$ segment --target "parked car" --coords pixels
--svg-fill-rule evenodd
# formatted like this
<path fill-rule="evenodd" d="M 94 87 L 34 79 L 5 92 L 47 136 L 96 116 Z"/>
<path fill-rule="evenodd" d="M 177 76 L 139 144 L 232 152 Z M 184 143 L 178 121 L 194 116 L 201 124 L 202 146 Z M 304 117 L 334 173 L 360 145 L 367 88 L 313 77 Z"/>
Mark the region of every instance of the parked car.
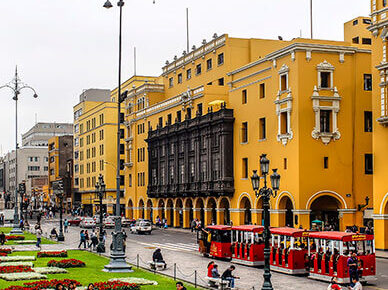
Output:
<path fill-rule="evenodd" d="M 105 228 L 114 228 L 115 224 L 114 218 L 112 217 L 108 217 L 104 219 L 103 224 Z"/>
<path fill-rule="evenodd" d="M 136 220 L 134 219 L 129 219 L 123 218 L 122 221 L 122 227 L 130 227 L 136 223 Z"/>
<path fill-rule="evenodd" d="M 96 223 L 93 218 L 90 218 L 86 217 L 88 218 L 83 218 L 80 223 L 80 227 L 83 228 L 94 228 L 96 225 Z"/>
<path fill-rule="evenodd" d="M 130 228 L 131 233 L 138 233 L 136 234 L 144 233 L 151 234 L 152 230 L 152 225 L 150 221 L 142 220 L 137 220 L 135 224 L 135 225 Z"/>
<path fill-rule="evenodd" d="M 69 220 L 68 222 L 69 226 L 79 226 L 82 219 L 81 217 L 76 217 L 74 218 Z"/>

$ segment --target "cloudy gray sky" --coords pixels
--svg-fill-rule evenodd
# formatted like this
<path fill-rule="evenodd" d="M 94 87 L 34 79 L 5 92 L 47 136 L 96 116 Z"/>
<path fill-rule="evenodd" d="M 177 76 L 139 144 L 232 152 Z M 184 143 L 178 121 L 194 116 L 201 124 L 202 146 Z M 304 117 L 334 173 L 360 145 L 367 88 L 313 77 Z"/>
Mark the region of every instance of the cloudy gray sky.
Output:
<path fill-rule="evenodd" d="M 86 88 L 114 88 L 117 81 L 117 54 L 118 10 L 116 6 L 108 11 L 102 7 L 105 0 L 1 0 L 0 13 L 0 86 L 12 80 L 16 64 L 18 66 L 21 79 L 38 90 L 39 98 L 34 100 L 28 90 L 20 96 L 19 125 L 21 134 L 34 124 L 36 114 L 38 121 L 72 122 L 72 108 L 77 102 L 79 94 Z M 156 0 L 156 4 L 152 4 L 153 0 L 125 0 L 123 31 L 123 79 L 127 79 L 133 72 L 133 46 L 137 47 L 137 74 L 160 75 L 162 66 L 167 59 L 171 60 L 175 54 L 180 55 L 186 46 L 185 8 L 189 7 L 190 31 L 190 47 L 194 44 L 199 45 L 203 38 L 210 39 L 215 32 L 219 34 L 226 33 L 234 37 L 257 38 L 276 38 L 280 34 L 285 40 L 300 36 L 300 30 L 303 37 L 309 37 L 309 0 Z M 314 38 L 343 40 L 343 23 L 351 18 L 369 15 L 369 0 L 314 0 Z M 3 153 L 14 147 L 14 105 L 10 91 L 3 89 L 0 93 L 0 143 Z M 118 0 L 112 0 L 114 6 Z"/>

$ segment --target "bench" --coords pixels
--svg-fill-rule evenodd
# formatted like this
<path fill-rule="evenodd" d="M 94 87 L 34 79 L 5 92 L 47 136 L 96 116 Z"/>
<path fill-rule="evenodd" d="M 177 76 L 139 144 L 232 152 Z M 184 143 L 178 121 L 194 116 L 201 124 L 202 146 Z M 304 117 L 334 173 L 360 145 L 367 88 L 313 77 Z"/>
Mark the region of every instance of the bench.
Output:
<path fill-rule="evenodd" d="M 229 283 L 229 282 L 220 278 L 206 277 L 205 279 L 210 287 L 217 287 L 219 289 L 223 289 L 225 290 L 230 289 L 228 285 Z"/>
<path fill-rule="evenodd" d="M 160 271 L 166 269 L 166 264 L 161 262 L 148 261 L 149 266 L 151 270 L 156 270 Z"/>

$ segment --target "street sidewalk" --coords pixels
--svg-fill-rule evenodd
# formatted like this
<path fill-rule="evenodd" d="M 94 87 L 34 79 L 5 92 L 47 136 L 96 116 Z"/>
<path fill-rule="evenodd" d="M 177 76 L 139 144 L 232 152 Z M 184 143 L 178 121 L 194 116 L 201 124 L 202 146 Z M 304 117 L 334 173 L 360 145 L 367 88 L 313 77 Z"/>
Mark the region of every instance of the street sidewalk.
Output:
<path fill-rule="evenodd" d="M 388 259 L 388 251 L 378 250 L 376 250 L 376 258 Z"/>

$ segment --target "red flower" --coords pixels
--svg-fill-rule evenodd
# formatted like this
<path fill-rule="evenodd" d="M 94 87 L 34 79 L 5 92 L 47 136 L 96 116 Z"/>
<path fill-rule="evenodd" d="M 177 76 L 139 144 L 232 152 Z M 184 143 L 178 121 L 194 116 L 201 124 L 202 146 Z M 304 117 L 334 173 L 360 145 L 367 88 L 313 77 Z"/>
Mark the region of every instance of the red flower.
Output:
<path fill-rule="evenodd" d="M 85 263 L 82 261 L 75 259 L 65 259 L 63 260 L 58 261 L 56 260 L 50 260 L 47 264 L 48 267 L 52 267 L 67 268 L 81 267 L 85 267 Z"/>
<path fill-rule="evenodd" d="M 8 288 L 4 289 L 5 290 L 37 290 L 46 289 L 50 288 L 50 289 L 54 288 L 55 289 L 57 285 L 57 284 L 61 284 L 67 288 L 68 288 L 70 283 L 74 283 L 77 287 L 82 285 L 77 281 L 68 279 L 60 280 L 53 279 L 55 280 L 42 280 L 34 282 L 30 282 L 24 283 L 24 286 L 12 286 Z"/>
<path fill-rule="evenodd" d="M 0 273 L 10 273 L 27 272 L 34 272 L 31 268 L 30 266 L 24 266 L 20 265 L 18 266 L 0 266 Z"/>
<path fill-rule="evenodd" d="M 139 290 L 140 288 L 140 286 L 136 284 L 117 281 L 109 281 L 107 282 L 100 282 L 94 283 L 94 287 L 97 289 L 102 290 Z"/>
<path fill-rule="evenodd" d="M 48 252 L 42 251 L 37 253 L 37 257 L 39 258 L 46 257 L 67 257 L 68 255 L 66 250 L 62 250 L 64 251 Z"/>
<path fill-rule="evenodd" d="M 12 235 L 8 235 L 7 237 L 6 235 L 6 240 L 23 240 L 26 238 L 23 236 L 18 236 Z"/>
<path fill-rule="evenodd" d="M 12 249 L 8 248 L 0 248 L 0 253 L 4 253 L 8 254 L 12 252 Z"/>

